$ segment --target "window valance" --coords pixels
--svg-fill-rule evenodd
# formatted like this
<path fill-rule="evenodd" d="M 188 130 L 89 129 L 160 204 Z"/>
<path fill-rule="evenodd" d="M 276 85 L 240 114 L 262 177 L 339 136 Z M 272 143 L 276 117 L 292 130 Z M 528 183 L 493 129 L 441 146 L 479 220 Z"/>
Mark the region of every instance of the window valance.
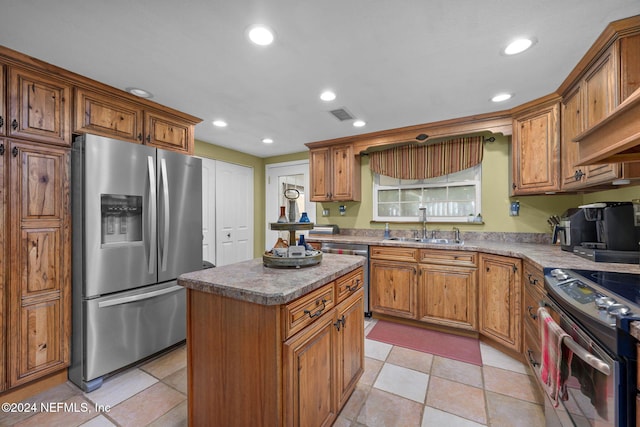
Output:
<path fill-rule="evenodd" d="M 483 136 L 463 137 L 426 145 L 409 145 L 370 153 L 370 168 L 375 173 L 401 179 L 426 179 L 446 175 L 472 167 L 481 162 L 483 157 Z"/>

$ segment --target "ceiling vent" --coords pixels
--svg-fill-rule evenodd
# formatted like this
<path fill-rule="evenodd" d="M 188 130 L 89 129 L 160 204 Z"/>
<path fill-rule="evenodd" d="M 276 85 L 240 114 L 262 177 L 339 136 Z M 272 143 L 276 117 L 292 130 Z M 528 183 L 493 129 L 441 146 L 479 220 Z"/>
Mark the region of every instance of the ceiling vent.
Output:
<path fill-rule="evenodd" d="M 354 118 L 347 110 L 343 108 L 338 108 L 340 109 L 331 110 L 330 113 L 340 121 L 353 120 Z"/>

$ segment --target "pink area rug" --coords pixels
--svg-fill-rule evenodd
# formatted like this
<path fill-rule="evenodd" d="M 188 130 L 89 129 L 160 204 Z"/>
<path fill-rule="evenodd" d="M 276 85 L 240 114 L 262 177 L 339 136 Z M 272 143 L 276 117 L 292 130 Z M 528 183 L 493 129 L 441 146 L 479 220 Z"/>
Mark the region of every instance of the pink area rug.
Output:
<path fill-rule="evenodd" d="M 464 362 L 482 366 L 482 362 L 479 343 L 478 339 L 459 336 L 412 326 L 378 320 L 367 336 L 368 339 L 382 342 L 402 347 L 432 354 Z"/>

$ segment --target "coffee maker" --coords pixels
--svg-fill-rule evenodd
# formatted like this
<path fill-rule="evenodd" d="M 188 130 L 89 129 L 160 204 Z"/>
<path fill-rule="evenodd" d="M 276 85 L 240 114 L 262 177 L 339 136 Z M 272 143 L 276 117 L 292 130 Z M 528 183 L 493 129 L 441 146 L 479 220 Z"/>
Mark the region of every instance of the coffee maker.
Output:
<path fill-rule="evenodd" d="M 633 204 L 629 202 L 601 202 L 580 206 L 587 222 L 595 225 L 595 239 L 582 241 L 579 247 L 574 247 L 574 253 L 595 261 L 629 263 L 638 263 L 640 253 L 639 248 L 640 228 L 635 225 Z"/>
<path fill-rule="evenodd" d="M 587 242 L 596 240 L 597 236 L 595 222 L 587 221 L 583 209 L 579 208 L 571 208 L 563 213 L 557 226 L 557 238 L 560 243 L 562 250 L 572 252 L 576 246 L 581 246 L 582 242 Z"/>

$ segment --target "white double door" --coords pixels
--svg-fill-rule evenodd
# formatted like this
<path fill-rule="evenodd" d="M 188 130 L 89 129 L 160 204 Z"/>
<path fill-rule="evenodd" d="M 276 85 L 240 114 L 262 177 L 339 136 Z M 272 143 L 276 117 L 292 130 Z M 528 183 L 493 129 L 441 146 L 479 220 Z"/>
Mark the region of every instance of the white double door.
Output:
<path fill-rule="evenodd" d="M 221 266 L 247 260 L 253 258 L 253 217 L 254 209 L 253 168 L 242 166 L 221 161 L 203 158 L 203 259 L 213 263 L 217 266 Z"/>

